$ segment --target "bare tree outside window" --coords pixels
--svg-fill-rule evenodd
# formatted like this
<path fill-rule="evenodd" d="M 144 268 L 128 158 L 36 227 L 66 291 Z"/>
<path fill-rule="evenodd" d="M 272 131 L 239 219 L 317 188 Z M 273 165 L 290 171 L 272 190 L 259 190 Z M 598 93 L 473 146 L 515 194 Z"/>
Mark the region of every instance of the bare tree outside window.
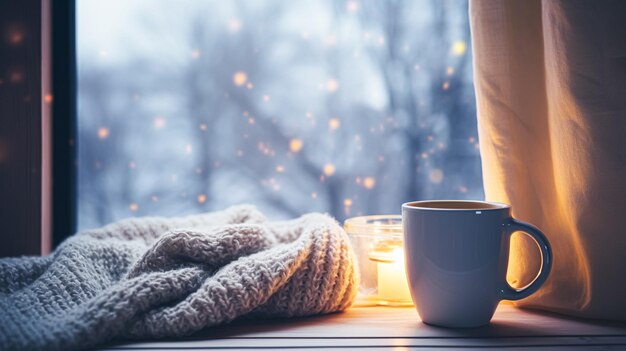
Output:
<path fill-rule="evenodd" d="M 179 215 L 218 209 L 238 203 L 254 203 L 273 217 L 291 217 L 311 211 L 327 212 L 339 219 L 361 214 L 398 213 L 403 201 L 439 198 L 483 198 L 477 137 L 467 7 L 467 1 L 394 0 L 200 1 L 104 1 L 86 0 L 78 3 L 79 101 L 79 227 L 84 229 L 133 215 Z"/>

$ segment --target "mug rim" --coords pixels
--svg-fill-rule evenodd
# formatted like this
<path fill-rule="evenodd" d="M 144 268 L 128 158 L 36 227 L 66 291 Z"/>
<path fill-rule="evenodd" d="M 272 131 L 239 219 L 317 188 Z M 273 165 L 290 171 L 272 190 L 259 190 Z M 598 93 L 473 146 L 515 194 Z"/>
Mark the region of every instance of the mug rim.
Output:
<path fill-rule="evenodd" d="M 505 203 L 492 201 L 474 200 L 421 200 L 419 201 L 412 201 L 404 203 L 403 202 L 402 209 L 414 210 L 437 211 L 465 211 L 469 212 L 480 211 L 494 211 L 510 209 L 510 205 Z M 427 206 L 429 204 L 442 204 L 444 203 L 458 203 L 460 208 L 447 208 L 443 207 Z M 480 206 L 472 208 L 468 206 L 468 208 L 463 208 L 461 204 L 475 204 Z"/>

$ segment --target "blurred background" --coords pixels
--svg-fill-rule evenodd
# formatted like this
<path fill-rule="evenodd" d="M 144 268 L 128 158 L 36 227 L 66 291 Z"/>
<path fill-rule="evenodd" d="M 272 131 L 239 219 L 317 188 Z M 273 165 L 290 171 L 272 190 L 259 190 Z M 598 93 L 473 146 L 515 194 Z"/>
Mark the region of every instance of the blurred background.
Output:
<path fill-rule="evenodd" d="M 131 216 L 156 215 L 181 215 L 213 210 L 240 203 L 254 203 L 271 218 L 286 218 L 312 211 L 327 212 L 339 219 L 362 214 L 400 213 L 401 202 L 420 199 L 483 199 L 472 73 L 467 1 L 397 0 L 260 0 L 256 1 L 166 0 L 84 0 L 77 2 L 77 33 L 79 90 L 78 137 L 79 162 L 78 203 L 79 230 Z"/>

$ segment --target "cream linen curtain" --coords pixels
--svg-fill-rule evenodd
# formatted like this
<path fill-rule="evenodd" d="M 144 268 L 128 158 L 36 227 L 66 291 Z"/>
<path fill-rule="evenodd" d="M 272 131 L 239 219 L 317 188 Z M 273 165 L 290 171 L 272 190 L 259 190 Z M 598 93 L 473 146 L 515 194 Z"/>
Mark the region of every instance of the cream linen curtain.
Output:
<path fill-rule="evenodd" d="M 546 233 L 552 244 L 555 263 L 551 276 L 539 292 L 523 301 L 519 305 L 593 318 L 626 320 L 626 1 L 551 0 L 473 0 L 470 9 L 480 141 L 486 199 L 511 203 L 515 217 L 534 223 Z M 521 235 L 513 238 L 508 278 L 513 285 L 522 285 L 532 279 L 538 268 L 539 260 L 536 245 Z"/>

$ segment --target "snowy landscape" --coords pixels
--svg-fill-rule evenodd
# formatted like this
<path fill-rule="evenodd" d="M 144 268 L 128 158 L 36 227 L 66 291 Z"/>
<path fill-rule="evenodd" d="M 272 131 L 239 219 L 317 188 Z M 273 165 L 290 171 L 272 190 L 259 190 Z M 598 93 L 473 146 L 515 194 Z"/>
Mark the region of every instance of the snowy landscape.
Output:
<path fill-rule="evenodd" d="M 79 114 L 78 118 L 79 230 L 131 216 L 160 215 L 174 216 L 216 210 L 238 203 L 253 203 L 272 218 L 287 218 L 313 211 L 328 212 L 340 221 L 354 215 L 399 213 L 401 202 L 423 199 L 483 199 L 467 7 L 467 1 L 353 0 L 170 1 L 166 0 L 112 1 L 85 0 L 77 3 Z"/>

